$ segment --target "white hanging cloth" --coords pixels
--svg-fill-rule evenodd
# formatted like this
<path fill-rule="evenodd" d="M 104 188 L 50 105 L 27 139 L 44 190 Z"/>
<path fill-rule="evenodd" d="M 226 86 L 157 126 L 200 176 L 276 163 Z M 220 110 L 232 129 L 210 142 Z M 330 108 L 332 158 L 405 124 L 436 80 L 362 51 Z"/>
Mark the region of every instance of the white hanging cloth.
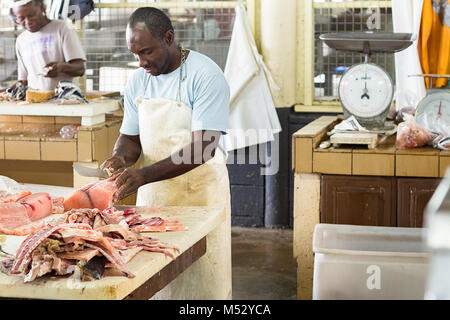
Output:
<path fill-rule="evenodd" d="M 235 9 L 235 20 L 228 54 L 225 67 L 224 73 L 230 87 L 230 102 L 229 133 L 224 136 L 224 147 L 229 151 L 274 140 L 274 134 L 281 132 L 281 127 L 265 74 L 271 82 L 273 88 L 278 88 L 274 82 L 258 51 L 249 25 L 244 7 L 241 3 Z"/>
<path fill-rule="evenodd" d="M 69 14 L 69 8 L 70 0 L 51 0 L 50 3 L 50 7 L 47 14 L 48 18 L 52 20 L 56 20 L 61 19 L 63 20 L 67 18 Z"/>
<path fill-rule="evenodd" d="M 405 107 L 412 107 L 416 108 L 421 99 L 426 95 L 425 85 L 423 77 L 409 77 L 409 75 L 423 74 L 418 53 L 418 36 L 420 27 L 422 12 L 423 0 L 392 0 L 393 26 L 394 32 L 405 33 L 412 33 L 415 39 L 413 44 L 409 47 L 401 52 L 395 53 L 395 74 L 396 90 L 395 92 L 396 106 L 397 111 Z"/>

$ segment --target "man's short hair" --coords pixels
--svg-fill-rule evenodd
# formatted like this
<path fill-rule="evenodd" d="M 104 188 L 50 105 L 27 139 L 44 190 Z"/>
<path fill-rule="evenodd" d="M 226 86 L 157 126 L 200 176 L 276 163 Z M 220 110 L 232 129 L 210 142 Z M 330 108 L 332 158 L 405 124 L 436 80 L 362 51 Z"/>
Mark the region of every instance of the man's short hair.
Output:
<path fill-rule="evenodd" d="M 152 35 L 160 39 L 163 39 L 167 31 L 171 30 L 174 31 L 170 18 L 162 11 L 156 8 L 152 7 L 141 7 L 134 11 L 130 17 L 127 25 L 131 28 L 136 28 L 137 24 L 144 23 Z"/>

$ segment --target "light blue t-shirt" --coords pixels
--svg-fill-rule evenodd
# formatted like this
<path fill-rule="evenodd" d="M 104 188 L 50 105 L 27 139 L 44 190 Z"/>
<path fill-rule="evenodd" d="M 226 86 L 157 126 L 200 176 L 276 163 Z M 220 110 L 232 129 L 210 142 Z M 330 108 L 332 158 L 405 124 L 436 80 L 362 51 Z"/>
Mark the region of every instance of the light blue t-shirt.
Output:
<path fill-rule="evenodd" d="M 212 60 L 208 57 L 191 49 L 183 67 L 183 79 L 180 90 L 180 100 L 192 108 L 192 124 L 191 131 L 208 130 L 220 131 L 225 134 L 228 127 L 229 104 L 230 92 L 228 84 L 220 67 Z M 124 116 L 120 130 L 121 133 L 127 135 L 139 135 L 138 109 L 134 103 L 135 99 L 140 97 L 153 98 L 164 98 L 177 101 L 177 97 L 180 72 L 179 68 L 170 73 L 157 76 L 152 76 L 146 73 L 143 68 L 139 68 L 132 75 L 128 81 L 125 91 L 124 102 Z"/>

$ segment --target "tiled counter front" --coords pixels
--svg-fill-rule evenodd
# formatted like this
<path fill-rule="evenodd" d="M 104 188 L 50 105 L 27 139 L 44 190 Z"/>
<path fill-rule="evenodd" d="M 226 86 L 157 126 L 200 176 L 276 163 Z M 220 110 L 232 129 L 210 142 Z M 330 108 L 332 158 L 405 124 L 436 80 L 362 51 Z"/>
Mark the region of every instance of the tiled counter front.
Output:
<path fill-rule="evenodd" d="M 72 166 L 73 162 L 81 162 L 87 166 L 98 167 L 111 153 L 115 142 L 118 136 L 122 118 L 121 116 L 109 116 L 105 122 L 91 126 L 81 126 L 79 117 L 38 117 L 0 116 L 0 174 L 7 176 L 20 182 L 77 187 L 94 180 L 90 178 L 83 178 L 73 172 Z M 59 133 L 60 129 L 67 124 L 79 124 L 77 135 L 73 138 L 66 139 L 61 137 Z"/>

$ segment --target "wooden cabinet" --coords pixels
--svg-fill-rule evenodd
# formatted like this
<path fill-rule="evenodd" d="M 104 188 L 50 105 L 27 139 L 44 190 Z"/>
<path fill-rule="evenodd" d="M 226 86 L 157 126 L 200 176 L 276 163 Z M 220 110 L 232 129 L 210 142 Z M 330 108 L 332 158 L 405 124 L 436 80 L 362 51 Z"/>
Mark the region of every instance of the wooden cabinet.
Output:
<path fill-rule="evenodd" d="M 352 176 L 322 175 L 321 188 L 321 223 L 345 224 L 360 225 L 385 226 L 396 226 L 396 221 L 395 178 L 389 177 L 368 177 Z"/>
<path fill-rule="evenodd" d="M 360 176 L 330 175 L 321 175 L 320 223 L 327 223 L 361 225 L 411 227 L 422 227 L 424 209 L 435 190 L 440 180 L 435 178 L 407 178 Z"/>
<path fill-rule="evenodd" d="M 440 179 L 430 178 L 397 178 L 397 194 L 398 204 L 397 227 L 423 227 L 423 215 L 425 207 L 433 194 L 439 183 Z"/>

